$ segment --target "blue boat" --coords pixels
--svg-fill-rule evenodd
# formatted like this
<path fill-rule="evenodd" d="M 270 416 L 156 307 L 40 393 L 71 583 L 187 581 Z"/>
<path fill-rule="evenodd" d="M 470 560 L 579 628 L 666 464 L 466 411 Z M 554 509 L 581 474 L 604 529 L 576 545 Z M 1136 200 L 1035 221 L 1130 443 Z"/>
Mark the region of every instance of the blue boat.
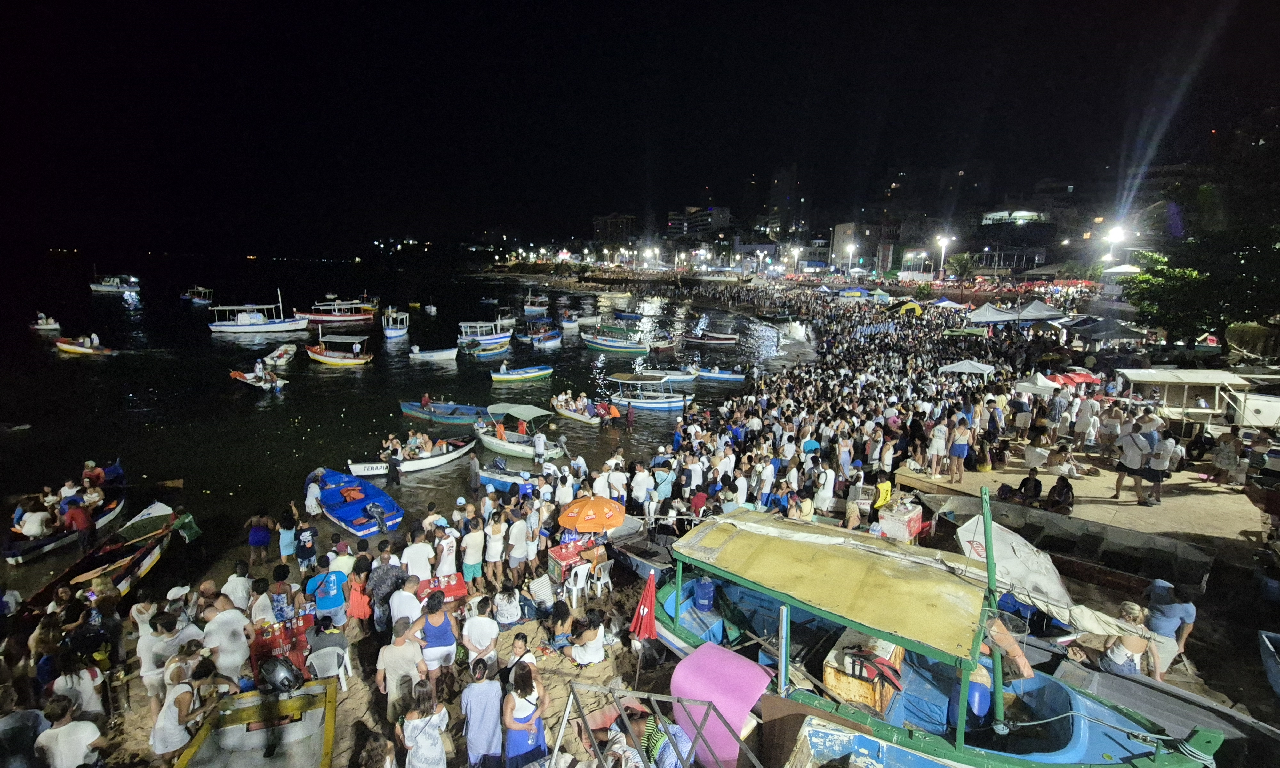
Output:
<path fill-rule="evenodd" d="M 307 476 L 304 487 L 314 478 L 318 478 L 321 489 L 320 504 L 325 515 L 338 526 L 362 539 L 397 529 L 405 513 L 393 499 L 381 489 L 366 480 L 325 468 L 319 468 Z"/>
<path fill-rule="evenodd" d="M 1280 633 L 1269 632 L 1264 630 L 1259 630 L 1259 641 L 1262 660 L 1268 681 L 1273 690 L 1280 696 Z"/>
<path fill-rule="evenodd" d="M 639 313 L 626 312 L 619 310 L 615 310 L 613 314 L 617 319 L 627 321 L 638 321 L 642 319 L 643 315 Z"/>
<path fill-rule="evenodd" d="M 479 417 L 488 417 L 487 408 L 467 405 L 448 403 L 431 403 L 424 408 L 420 403 L 408 402 L 401 402 L 400 406 L 403 414 L 407 416 L 440 424 L 459 424 L 472 425 Z"/>

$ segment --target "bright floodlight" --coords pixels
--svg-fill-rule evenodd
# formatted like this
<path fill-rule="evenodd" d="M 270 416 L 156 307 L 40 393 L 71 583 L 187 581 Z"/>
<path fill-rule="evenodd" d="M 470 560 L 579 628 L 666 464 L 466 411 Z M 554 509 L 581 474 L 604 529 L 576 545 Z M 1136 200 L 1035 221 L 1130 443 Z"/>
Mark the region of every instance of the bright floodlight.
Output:
<path fill-rule="evenodd" d="M 1125 236 L 1124 230 L 1120 227 L 1113 227 L 1105 238 L 1111 242 L 1118 242 L 1124 240 Z"/>

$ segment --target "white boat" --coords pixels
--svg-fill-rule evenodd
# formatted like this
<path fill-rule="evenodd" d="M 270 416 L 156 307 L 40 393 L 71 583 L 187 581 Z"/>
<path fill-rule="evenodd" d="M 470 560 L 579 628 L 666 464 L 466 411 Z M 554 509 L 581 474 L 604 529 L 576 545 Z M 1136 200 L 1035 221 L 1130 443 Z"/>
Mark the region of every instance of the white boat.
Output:
<path fill-rule="evenodd" d="M 686 370 L 667 370 L 645 369 L 640 372 L 647 376 L 664 376 L 670 382 L 677 383 L 694 381 L 697 377 L 697 373 Z"/>
<path fill-rule="evenodd" d="M 385 312 L 382 319 L 383 332 L 385 337 L 389 339 L 403 337 L 407 335 L 409 322 L 409 313 L 396 311 L 394 307 L 389 307 Z"/>
<path fill-rule="evenodd" d="M 483 321 L 459 322 L 461 333 L 458 337 L 458 342 L 460 346 L 474 341 L 483 346 L 491 346 L 511 339 L 515 322 L 513 318 L 509 327 L 503 328 L 501 319 L 497 322 Z"/>
<path fill-rule="evenodd" d="M 477 438 L 442 441 L 446 447 L 445 452 L 419 458 L 402 460 L 399 471 L 403 474 L 438 467 L 456 461 L 475 448 Z M 379 476 L 387 474 L 388 466 L 386 462 L 360 462 L 348 461 L 350 474 L 359 477 Z"/>
<path fill-rule="evenodd" d="M 579 319 L 565 318 L 560 321 L 561 330 L 565 332 L 576 332 L 579 328 Z"/>
<path fill-rule="evenodd" d="M 489 450 L 507 455 L 531 459 L 535 457 L 532 433 L 536 433 L 537 429 L 534 425 L 537 420 L 552 416 L 550 412 L 535 406 L 505 403 L 498 403 L 488 407 L 489 416 L 494 423 L 508 416 L 525 421 L 529 426 L 531 434 L 522 436 L 514 430 L 504 430 L 506 440 L 497 438 L 495 427 L 476 427 L 475 431 L 482 444 Z M 548 439 L 544 459 L 562 458 L 564 453 L 560 446 Z"/>
<path fill-rule="evenodd" d="M 554 408 L 557 414 L 567 418 L 589 424 L 593 426 L 598 426 L 601 421 L 599 417 L 593 416 L 587 416 L 583 414 L 563 408 L 556 404 Z"/>
<path fill-rule="evenodd" d="M 214 314 L 214 321 L 208 325 L 211 331 L 217 333 L 249 333 L 253 334 L 302 331 L 307 329 L 307 319 L 297 317 L 286 319 L 283 314 L 282 300 L 278 289 L 278 302 L 274 305 L 231 305 L 212 307 L 211 310 Z"/>
<path fill-rule="evenodd" d="M 553 366 L 537 366 L 515 369 L 505 369 L 505 362 L 503 369 L 499 371 L 491 371 L 491 377 L 494 382 L 503 382 L 510 383 L 536 380 L 550 377 L 553 372 Z"/>
<path fill-rule="evenodd" d="M 559 331 L 553 331 L 540 336 L 536 336 L 531 339 L 534 349 L 547 350 L 559 349 L 562 344 L 562 333 Z"/>
<path fill-rule="evenodd" d="M 277 392 L 281 391 L 288 381 L 278 377 L 274 373 L 266 372 L 261 376 L 253 372 L 247 373 L 239 371 L 231 371 L 229 375 L 232 379 L 266 391 L 273 390 Z"/>
<path fill-rule="evenodd" d="M 62 352 L 75 355 L 90 355 L 111 356 L 117 354 L 115 350 L 99 345 L 91 345 L 88 339 L 82 337 L 81 339 L 59 338 L 55 340 L 55 347 Z"/>
<path fill-rule="evenodd" d="M 545 295 L 534 297 L 530 291 L 524 303 L 524 313 L 527 315 L 543 315 L 548 314 L 550 305 L 549 298 Z"/>
<path fill-rule="evenodd" d="M 140 289 L 140 281 L 135 277 L 127 275 L 97 277 L 90 285 L 91 292 L 120 294 L 129 293 L 137 293 Z"/>
<path fill-rule="evenodd" d="M 49 331 L 59 331 L 61 327 L 59 322 L 54 318 L 45 316 L 43 313 L 39 313 L 36 322 L 28 326 L 33 330 L 44 332 Z"/>
<path fill-rule="evenodd" d="M 308 345 L 306 349 L 309 357 L 314 361 L 333 366 L 349 367 L 367 364 L 373 359 L 373 354 L 363 351 L 362 346 L 369 338 L 365 336 L 331 335 L 325 338 L 322 328 L 317 345 Z M 351 351 L 341 351 L 328 348 L 325 342 L 332 343 L 351 345 Z"/>
<path fill-rule="evenodd" d="M 586 316 L 579 316 L 577 319 L 577 324 L 579 327 L 584 326 L 597 326 L 601 324 L 603 318 L 599 315 L 590 315 Z"/>
<path fill-rule="evenodd" d="M 722 371 L 718 367 L 708 368 L 700 368 L 690 365 L 689 372 L 701 379 L 732 381 L 744 381 L 746 377 L 745 373 L 726 371 Z"/>
<path fill-rule="evenodd" d="M 292 360 L 297 351 L 297 345 L 293 344 L 285 344 L 280 346 L 270 354 L 263 358 L 265 364 L 272 366 L 281 366 L 285 365 Z"/>
<path fill-rule="evenodd" d="M 184 293 L 180 295 L 181 299 L 190 301 L 194 305 L 207 305 L 212 303 L 213 290 L 196 285 L 189 289 Z"/>
<path fill-rule="evenodd" d="M 440 362 L 455 361 L 458 351 L 457 347 L 433 350 L 420 350 L 417 345 L 413 345 L 409 354 L 410 359 Z"/>
<path fill-rule="evenodd" d="M 618 392 L 610 397 L 611 402 L 621 407 L 630 406 L 638 410 L 682 411 L 692 399 L 691 395 L 674 392 L 666 376 L 653 376 L 642 374 L 619 373 L 609 376 L 608 380 L 618 385 Z"/>
<path fill-rule="evenodd" d="M 307 681 L 294 692 L 266 692 L 262 690 L 226 696 L 218 702 L 218 708 L 206 718 L 177 759 L 175 764 L 187 768 L 239 768 L 256 765 L 306 766 L 310 768 L 330 768 L 338 763 L 332 759 L 337 728 L 338 677 L 327 677 Z M 290 632 L 283 623 L 267 627 L 272 636 Z"/>
<path fill-rule="evenodd" d="M 294 308 L 294 316 L 318 323 L 362 323 L 374 320 L 376 310 L 368 302 L 360 300 L 331 300 L 313 304 L 310 312 L 299 312 Z"/>
<path fill-rule="evenodd" d="M 436 316 L 438 311 L 436 306 L 433 304 L 428 304 L 422 307 L 422 309 L 427 315 L 432 316 Z"/>

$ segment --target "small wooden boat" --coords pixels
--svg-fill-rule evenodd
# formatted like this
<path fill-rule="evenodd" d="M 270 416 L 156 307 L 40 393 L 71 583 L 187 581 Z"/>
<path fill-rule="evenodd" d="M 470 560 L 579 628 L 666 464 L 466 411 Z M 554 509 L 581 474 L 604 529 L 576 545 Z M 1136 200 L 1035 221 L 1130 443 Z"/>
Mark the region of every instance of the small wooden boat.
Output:
<path fill-rule="evenodd" d="M 667 381 L 675 383 L 688 382 L 696 381 L 697 375 L 696 370 L 667 370 L 645 369 L 640 372 L 648 376 L 665 376 Z"/>
<path fill-rule="evenodd" d="M 135 277 L 127 275 L 117 275 L 119 276 L 97 277 L 90 285 L 91 291 L 95 293 L 111 293 L 115 294 L 134 293 L 140 291 L 140 281 Z"/>
<path fill-rule="evenodd" d="M 318 479 L 321 490 L 320 503 L 323 513 L 338 526 L 359 537 L 364 538 L 396 529 L 403 518 L 404 512 L 393 499 L 382 490 L 366 480 L 325 468 L 319 468 L 307 476 L 304 487 L 314 478 Z"/>
<path fill-rule="evenodd" d="M 459 323 L 461 332 L 457 340 L 460 347 L 474 342 L 482 346 L 490 346 L 511 340 L 514 327 L 514 320 L 509 327 L 503 328 L 501 322 L 477 321 Z"/>
<path fill-rule="evenodd" d="M 63 337 L 56 340 L 55 345 L 58 350 L 69 354 L 80 355 L 101 355 L 108 356 L 117 354 L 115 350 L 100 345 L 92 346 L 80 342 L 76 340 Z"/>
<path fill-rule="evenodd" d="M 649 345 L 645 342 L 613 337 L 594 332 L 590 333 L 582 332 L 581 337 L 585 345 L 591 350 L 624 354 L 646 354 L 649 350 Z"/>
<path fill-rule="evenodd" d="M 29 328 L 36 331 L 45 332 L 54 332 L 59 331 L 61 327 L 59 322 L 55 319 L 51 317 L 47 317 L 41 313 L 38 317 L 35 323 L 32 323 Z"/>
<path fill-rule="evenodd" d="M 677 345 L 676 339 L 669 337 L 655 340 L 649 343 L 651 353 L 660 354 L 674 351 Z"/>
<path fill-rule="evenodd" d="M 433 350 L 420 350 L 417 345 L 413 345 L 409 354 L 410 359 L 415 360 L 421 360 L 439 362 L 455 361 L 459 349 L 455 347 Z"/>
<path fill-rule="evenodd" d="M 494 382 L 519 382 L 536 380 L 550 377 L 554 369 L 550 366 L 535 366 L 503 371 L 491 371 L 491 377 Z"/>
<path fill-rule="evenodd" d="M 464 348 L 463 351 L 473 355 L 478 360 L 489 360 L 498 358 L 510 352 L 510 342 L 503 342 L 498 344 L 489 346 L 479 346 L 472 348 Z"/>
<path fill-rule="evenodd" d="M 552 412 L 534 406 L 508 403 L 497 403 L 488 407 L 491 420 L 502 420 L 508 416 L 528 422 L 530 434 L 521 436 L 514 430 L 504 430 L 506 440 L 497 438 L 496 429 L 490 427 L 476 428 L 476 433 L 485 447 L 497 453 L 531 459 L 535 457 L 533 434 L 537 433 L 536 421 L 552 416 Z M 544 456 L 545 460 L 563 457 L 564 453 L 560 446 L 548 440 Z"/>
<path fill-rule="evenodd" d="M 1259 641 L 1262 660 L 1268 682 L 1279 697 L 1280 695 L 1280 634 L 1259 629 Z"/>
<path fill-rule="evenodd" d="M 306 330 L 308 321 L 302 317 L 285 318 L 283 314 L 282 299 L 277 289 L 277 303 L 273 305 L 231 305 L 211 307 L 215 320 L 208 325 L 213 333 L 257 334 L 299 331 Z"/>
<path fill-rule="evenodd" d="M 362 323 L 374 320 L 375 310 L 370 308 L 366 303 L 358 300 L 352 300 L 346 301 L 335 300 L 314 303 L 310 312 L 300 312 L 294 309 L 294 318 L 302 318 L 310 322 L 325 323 Z"/>
<path fill-rule="evenodd" d="M 403 415 L 439 424 L 474 424 L 478 418 L 484 418 L 488 416 L 488 412 L 486 408 L 469 405 L 446 403 L 431 403 L 424 407 L 419 403 L 409 402 L 401 402 L 400 406 Z"/>
<path fill-rule="evenodd" d="M 442 466 L 453 462 L 461 458 L 472 450 L 479 441 L 475 438 L 468 439 L 453 439 L 441 442 L 446 446 L 443 452 L 433 454 L 425 457 L 402 460 L 399 471 L 403 473 L 414 472 Z M 388 464 L 382 461 L 372 462 L 357 462 L 349 461 L 348 464 L 351 475 L 359 477 L 386 475 L 388 470 Z"/>
<path fill-rule="evenodd" d="M 180 299 L 189 301 L 194 305 L 207 305 L 212 303 L 213 291 L 209 289 L 196 285 L 180 295 Z"/>
<path fill-rule="evenodd" d="M 261 376 L 253 372 L 247 373 L 239 371 L 231 371 L 229 375 L 232 379 L 263 390 L 280 392 L 288 381 L 268 372 Z"/>
<path fill-rule="evenodd" d="M 5 559 L 11 566 L 30 562 L 50 552 L 76 543 L 78 533 L 61 528 L 48 536 L 37 539 L 29 539 L 15 529 L 10 535 L 9 543 L 4 552 Z M 116 519 L 123 510 L 125 503 L 122 489 L 108 487 L 103 490 L 109 494 L 91 516 L 96 528 L 102 530 Z"/>
<path fill-rule="evenodd" d="M 263 358 L 265 364 L 272 366 L 281 366 L 285 365 L 292 360 L 297 351 L 297 345 L 291 344 L 285 344 L 280 346 L 270 354 Z"/>
<path fill-rule="evenodd" d="M 540 336 L 532 337 L 532 344 L 535 349 L 546 350 L 559 349 L 562 343 L 562 333 L 559 331 L 551 331 Z"/>
<path fill-rule="evenodd" d="M 524 313 L 527 315 L 544 315 L 548 313 L 550 304 L 548 297 L 545 295 L 534 297 L 530 291 L 524 303 Z"/>
<path fill-rule="evenodd" d="M 619 373 L 609 376 L 608 380 L 618 385 L 618 391 L 610 397 L 612 402 L 622 408 L 630 406 L 638 410 L 673 411 L 681 411 L 693 399 L 691 395 L 674 392 L 668 379 L 664 376 L 653 376 L 642 374 Z"/>
<path fill-rule="evenodd" d="M 686 333 L 681 336 L 686 343 L 691 343 L 712 346 L 729 346 L 736 345 L 740 337 L 736 334 L 723 334 L 707 332 L 697 334 Z"/>
<path fill-rule="evenodd" d="M 286 694 L 266 693 L 255 691 L 228 696 L 219 701 L 218 714 L 207 718 L 174 764 L 183 768 L 263 765 L 271 763 L 287 766 L 307 766 L 311 768 L 331 768 L 337 721 L 338 679 L 330 677 L 309 680 L 297 690 Z"/>
<path fill-rule="evenodd" d="M 308 345 L 306 349 L 309 357 L 314 361 L 333 366 L 357 366 L 369 363 L 373 358 L 373 354 L 363 351 L 361 346 L 367 341 L 367 337 L 363 336 L 332 335 L 327 337 L 321 332 L 318 345 Z M 329 349 L 325 343 L 349 344 L 352 350 L 348 352 Z"/>
<path fill-rule="evenodd" d="M 563 408 L 558 405 L 554 406 L 555 412 L 561 416 L 595 426 L 600 424 L 601 419 L 596 416 L 590 416 Z"/>
<path fill-rule="evenodd" d="M 695 366 L 690 366 L 689 370 L 697 375 L 699 379 L 730 381 L 740 382 L 745 380 L 746 376 L 744 373 L 722 371 L 717 368 L 698 368 Z"/>
<path fill-rule="evenodd" d="M 384 313 L 382 322 L 384 337 L 389 339 L 403 337 L 408 334 L 409 316 L 408 312 L 402 312 L 396 311 L 394 307 L 389 307 Z"/>
<path fill-rule="evenodd" d="M 613 313 L 616 319 L 626 321 L 638 321 L 642 319 L 643 315 L 639 313 L 629 312 L 615 309 Z"/>
<path fill-rule="evenodd" d="M 579 328 L 579 319 L 565 318 L 560 321 L 561 330 L 565 332 L 576 332 Z"/>

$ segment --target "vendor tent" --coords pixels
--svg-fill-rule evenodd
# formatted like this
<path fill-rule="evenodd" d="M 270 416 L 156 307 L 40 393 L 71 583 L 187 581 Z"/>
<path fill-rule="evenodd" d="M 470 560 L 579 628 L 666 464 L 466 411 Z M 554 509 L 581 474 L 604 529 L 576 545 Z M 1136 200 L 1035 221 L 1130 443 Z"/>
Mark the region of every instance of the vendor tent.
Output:
<path fill-rule="evenodd" d="M 1146 333 L 1111 318 L 1108 318 L 1079 329 L 1075 332 L 1081 337 L 1091 341 L 1120 340 L 1133 340 L 1145 338 Z"/>
<path fill-rule="evenodd" d="M 918 317 L 922 314 L 923 310 L 919 303 L 913 300 L 908 299 L 894 303 L 888 309 L 892 312 L 903 315 L 910 313 Z"/>
<path fill-rule="evenodd" d="M 933 306 L 941 308 L 952 309 L 964 309 L 966 305 L 957 303 L 947 299 L 943 298 L 932 303 Z"/>
<path fill-rule="evenodd" d="M 1039 300 L 1034 300 L 1028 304 L 1018 308 L 1016 311 L 1016 316 L 1020 322 L 1032 322 L 1040 320 L 1048 320 L 1059 319 L 1065 317 L 1064 313 L 1050 306 Z"/>
<path fill-rule="evenodd" d="M 882 303 L 887 303 L 892 299 L 891 295 L 881 289 L 876 289 L 869 294 L 876 301 Z"/>
<path fill-rule="evenodd" d="M 1030 376 L 1019 381 L 1015 382 L 1014 389 L 1019 392 L 1045 396 L 1052 395 L 1054 390 L 1060 387 L 1041 374 L 1037 372 Z"/>
<path fill-rule="evenodd" d="M 977 374 L 987 376 L 994 372 L 994 366 L 986 364 L 973 360 L 965 360 L 940 367 L 938 372 L 950 373 Z"/>
<path fill-rule="evenodd" d="M 994 324 L 1015 322 L 1017 318 L 1014 314 L 998 309 L 989 303 L 969 313 L 967 321 L 971 324 Z"/>

